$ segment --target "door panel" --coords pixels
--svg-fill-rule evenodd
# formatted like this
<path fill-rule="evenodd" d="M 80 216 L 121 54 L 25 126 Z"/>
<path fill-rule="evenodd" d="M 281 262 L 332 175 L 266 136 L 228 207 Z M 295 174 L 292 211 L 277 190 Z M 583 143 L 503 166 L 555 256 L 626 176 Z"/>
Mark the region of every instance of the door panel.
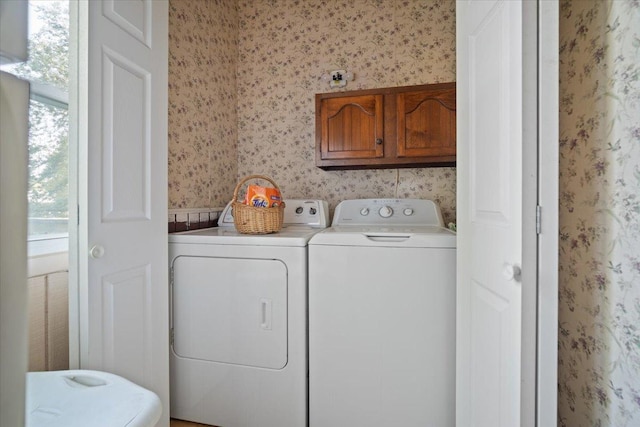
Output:
<path fill-rule="evenodd" d="M 509 55 L 508 40 L 503 38 L 503 33 L 508 30 L 509 20 L 507 8 L 497 6 L 479 26 L 469 38 L 469 63 L 469 93 L 470 111 L 469 154 L 471 161 L 471 206 L 472 220 L 507 225 L 509 221 L 510 151 L 509 128 L 499 129 L 494 126 L 500 123 L 510 123 L 510 93 L 508 84 L 509 63 L 512 59 Z"/>
<path fill-rule="evenodd" d="M 158 425 L 169 426 L 169 377 L 168 260 L 166 230 L 167 183 L 167 121 L 168 1 L 96 1 L 78 3 L 80 24 L 79 55 L 80 80 L 79 101 L 79 229 L 80 367 L 115 373 L 157 393 L 163 403 L 163 415 Z"/>
<path fill-rule="evenodd" d="M 398 157 L 443 156 L 456 156 L 456 95 L 455 88 L 446 90 L 440 90 L 404 92 L 397 95 L 397 149 Z"/>
<path fill-rule="evenodd" d="M 492 414 L 499 414 L 499 401 L 494 398 L 500 387 L 496 387 L 495 378 L 501 378 L 500 371 L 500 348 L 502 347 L 500 329 L 500 325 L 504 323 L 502 318 L 509 305 L 508 301 L 501 297 L 488 291 L 486 287 L 476 282 L 472 282 L 473 305 L 475 309 L 472 315 L 472 354 L 476 355 L 472 371 L 473 372 L 472 385 L 474 389 L 483 391 L 473 395 L 472 410 L 474 421 L 479 425 L 489 425 L 493 418 Z M 484 366 L 479 366 L 475 363 L 485 363 Z"/>
<path fill-rule="evenodd" d="M 364 95 L 349 97 L 324 99 L 320 102 L 322 127 L 321 132 L 322 136 L 321 151 L 322 159 L 376 158 L 384 156 L 383 145 L 376 142 L 377 139 L 383 138 L 383 95 Z"/>
<path fill-rule="evenodd" d="M 103 57 L 103 122 L 104 126 L 102 164 L 103 222 L 119 221 L 150 220 L 151 185 L 148 171 L 151 145 L 150 138 L 151 119 L 150 106 L 150 92 L 151 72 L 142 68 L 126 58 L 104 46 Z"/>
<path fill-rule="evenodd" d="M 287 267 L 281 260 L 246 259 L 195 256 L 180 256 L 173 261 L 172 322 L 174 340 L 173 349 L 178 357 L 273 369 L 283 369 L 287 363 Z"/>
<path fill-rule="evenodd" d="M 129 1 L 103 0 L 103 10 L 104 16 L 120 27 L 130 35 L 137 39 L 151 49 L 151 0 Z"/>
<path fill-rule="evenodd" d="M 149 316 L 153 309 L 146 297 L 151 291 L 150 271 L 148 266 L 118 272 L 104 276 L 102 286 L 103 316 L 103 338 L 102 345 L 104 353 L 103 368 L 110 372 L 116 372 L 128 379 L 139 378 L 150 379 L 154 373 L 150 371 L 151 365 L 147 363 L 151 354 L 150 339 L 152 328 L 152 320 Z"/>

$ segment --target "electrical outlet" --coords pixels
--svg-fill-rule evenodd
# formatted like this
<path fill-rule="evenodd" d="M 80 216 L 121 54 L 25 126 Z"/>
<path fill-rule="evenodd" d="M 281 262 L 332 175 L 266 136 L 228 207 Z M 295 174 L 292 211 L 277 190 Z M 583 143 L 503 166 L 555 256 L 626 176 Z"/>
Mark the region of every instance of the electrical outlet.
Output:
<path fill-rule="evenodd" d="M 334 71 L 331 71 L 331 75 L 330 86 L 333 88 L 346 86 L 347 82 L 346 75 L 347 74 L 345 70 L 338 70 Z"/>

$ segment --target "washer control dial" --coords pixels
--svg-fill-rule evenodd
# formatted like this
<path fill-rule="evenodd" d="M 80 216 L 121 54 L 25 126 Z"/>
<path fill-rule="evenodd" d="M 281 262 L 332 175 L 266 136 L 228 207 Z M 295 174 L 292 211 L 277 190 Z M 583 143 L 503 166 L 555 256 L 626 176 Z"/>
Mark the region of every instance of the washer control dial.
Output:
<path fill-rule="evenodd" d="M 296 214 L 302 214 L 303 212 L 303 207 L 300 206 L 296 208 L 295 211 Z"/>
<path fill-rule="evenodd" d="M 412 208 L 405 208 L 403 212 L 405 216 L 409 216 L 413 215 L 413 211 L 414 212 Z"/>
<path fill-rule="evenodd" d="M 360 214 L 363 216 L 367 216 L 369 213 L 369 209 L 366 207 L 365 207 L 360 210 Z"/>
<path fill-rule="evenodd" d="M 393 214 L 393 210 L 390 206 L 386 206 L 386 205 L 382 207 L 381 207 L 379 211 L 379 215 L 383 218 L 388 218 L 392 216 Z"/>

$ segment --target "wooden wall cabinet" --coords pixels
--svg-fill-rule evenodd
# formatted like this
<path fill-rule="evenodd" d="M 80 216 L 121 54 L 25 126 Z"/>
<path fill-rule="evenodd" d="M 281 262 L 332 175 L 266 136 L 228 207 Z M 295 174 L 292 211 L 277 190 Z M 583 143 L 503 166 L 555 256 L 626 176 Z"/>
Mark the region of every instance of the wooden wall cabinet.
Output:
<path fill-rule="evenodd" d="M 436 166 L 455 166 L 456 154 L 456 97 L 455 82 L 448 83 L 320 94 L 316 94 L 316 166 L 325 169 L 359 169 Z"/>

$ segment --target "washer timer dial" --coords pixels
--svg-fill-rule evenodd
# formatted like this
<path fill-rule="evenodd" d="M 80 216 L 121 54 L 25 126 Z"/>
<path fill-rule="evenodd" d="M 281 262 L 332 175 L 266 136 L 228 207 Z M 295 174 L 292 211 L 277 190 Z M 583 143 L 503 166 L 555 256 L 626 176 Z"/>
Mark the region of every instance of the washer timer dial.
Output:
<path fill-rule="evenodd" d="M 388 218 L 392 216 L 393 214 L 393 210 L 390 206 L 386 206 L 386 205 L 382 207 L 381 207 L 379 211 L 379 215 L 383 218 Z"/>

